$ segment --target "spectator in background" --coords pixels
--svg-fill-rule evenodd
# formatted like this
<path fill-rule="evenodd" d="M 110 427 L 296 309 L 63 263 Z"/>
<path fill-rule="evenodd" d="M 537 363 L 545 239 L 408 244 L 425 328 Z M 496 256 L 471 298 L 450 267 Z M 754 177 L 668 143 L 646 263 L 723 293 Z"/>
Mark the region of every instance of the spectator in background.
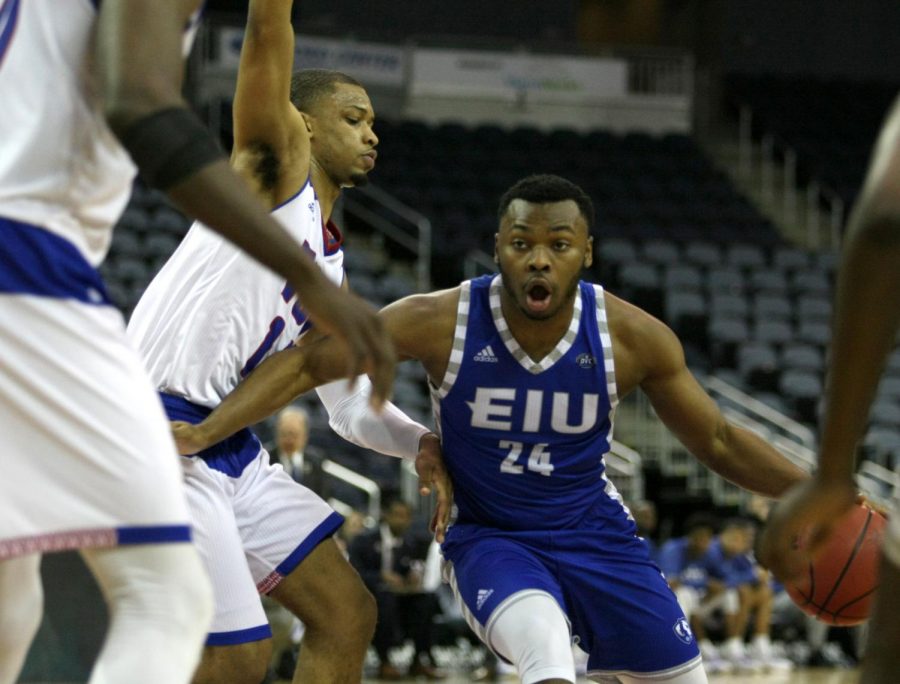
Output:
<path fill-rule="evenodd" d="M 323 496 L 322 456 L 319 452 L 308 448 L 309 432 L 309 418 L 306 410 L 298 406 L 288 406 L 279 413 L 276 422 L 275 439 L 276 445 L 271 454 L 271 463 L 280 463 L 285 470 L 295 481 L 299 482 L 321 496 Z"/>
<path fill-rule="evenodd" d="M 659 551 L 657 561 L 685 614 L 689 621 L 699 645 L 706 670 L 711 673 L 731 671 L 732 665 L 722 657 L 719 650 L 707 636 L 704 622 L 716 610 L 724 611 L 727 622 L 734 622 L 738 609 L 737 593 L 728 590 L 721 580 L 711 576 L 709 549 L 715 537 L 716 521 L 712 514 L 701 512 L 690 515 L 685 523 L 685 536 L 672 539 L 663 544 Z"/>
<path fill-rule="evenodd" d="M 350 543 L 349 552 L 350 562 L 360 574 L 367 587 L 376 598 L 378 613 L 376 628 L 372 643 L 380 661 L 378 679 L 399 680 L 404 676 L 389 660 L 389 650 L 409 638 L 413 640 L 415 651 L 408 673 L 410 677 L 423 676 L 430 680 L 444 679 L 444 674 L 434 667 L 431 652 L 433 619 L 440 609 L 434 589 L 426 589 L 423 583 L 426 560 L 431 543 L 430 535 L 416 533 L 412 528 L 413 519 L 411 507 L 399 497 L 385 497 L 381 525 L 376 529 L 358 534 Z"/>
<path fill-rule="evenodd" d="M 722 651 L 736 669 L 745 671 L 764 670 L 785 670 L 793 668 L 789 660 L 779 657 L 773 652 L 770 636 L 771 619 L 774 594 L 768 572 L 760 567 L 751 553 L 756 529 L 752 521 L 744 518 L 732 518 L 725 523 L 716 540 L 711 543 L 708 555 L 710 574 L 723 582 L 727 589 L 735 590 L 738 599 L 737 612 L 732 619 L 727 619 L 727 638 Z M 753 615 L 753 641 L 749 650 L 745 647 L 744 636 Z"/>

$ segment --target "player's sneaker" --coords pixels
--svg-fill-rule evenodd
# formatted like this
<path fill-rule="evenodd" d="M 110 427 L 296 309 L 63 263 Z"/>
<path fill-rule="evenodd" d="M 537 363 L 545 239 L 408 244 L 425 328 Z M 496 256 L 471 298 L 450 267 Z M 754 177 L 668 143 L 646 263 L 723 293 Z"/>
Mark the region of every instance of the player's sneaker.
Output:
<path fill-rule="evenodd" d="M 726 659 L 730 661 L 734 671 L 744 673 L 755 673 L 764 671 L 763 663 L 748 652 L 743 643 L 736 641 L 728 641 L 723 649 L 723 654 Z"/>
<path fill-rule="evenodd" d="M 703 666 L 705 670 L 708 674 L 730 673 L 733 669 L 733 664 L 728 660 L 723 658 L 719 650 L 714 644 L 707 640 L 702 640 L 699 645 L 701 653 Z"/>
<path fill-rule="evenodd" d="M 784 651 L 780 644 L 771 644 L 767 638 L 763 638 L 755 640 L 751 647 L 747 649 L 749 657 L 761 664 L 763 670 L 769 672 L 786 672 L 794 669 L 794 665 L 792 661 L 783 656 Z"/>

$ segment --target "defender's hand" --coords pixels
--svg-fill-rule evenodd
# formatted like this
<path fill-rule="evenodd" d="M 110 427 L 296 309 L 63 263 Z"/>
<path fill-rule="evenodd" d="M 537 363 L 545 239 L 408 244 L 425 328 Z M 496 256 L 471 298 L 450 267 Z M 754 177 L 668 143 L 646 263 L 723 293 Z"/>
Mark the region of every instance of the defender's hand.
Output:
<path fill-rule="evenodd" d="M 184 455 L 192 455 L 197 453 L 209 446 L 201 425 L 196 425 L 181 421 L 172 421 L 170 424 L 172 434 L 179 454 Z"/>
<path fill-rule="evenodd" d="M 371 398 L 372 406 L 378 411 L 391 396 L 396 358 L 392 343 L 374 309 L 362 299 L 348 292 L 341 290 L 325 280 L 323 275 L 323 281 L 312 288 L 307 284 L 303 307 L 321 330 L 331 334 L 346 345 L 347 353 L 345 376 L 352 379 L 363 373 L 369 374 L 373 387 Z"/>
<path fill-rule="evenodd" d="M 858 497 L 857 490 L 851 478 L 840 481 L 826 481 L 815 477 L 801 483 L 788 491 L 772 509 L 757 546 L 757 557 L 761 564 L 770 569 L 781 581 L 789 581 L 799 576 L 806 568 L 806 554 L 797 554 L 796 549 L 800 547 L 813 556 L 818 548 L 828 539 L 836 522 L 853 507 Z"/>
<path fill-rule="evenodd" d="M 430 525 L 430 529 L 439 543 L 443 543 L 452 508 L 453 490 L 452 483 L 444 465 L 439 438 L 433 433 L 429 433 L 422 436 L 419 445 L 419 450 L 415 462 L 415 466 L 419 479 L 419 491 L 421 495 L 426 496 L 433 492 L 436 492 L 436 504 Z"/>

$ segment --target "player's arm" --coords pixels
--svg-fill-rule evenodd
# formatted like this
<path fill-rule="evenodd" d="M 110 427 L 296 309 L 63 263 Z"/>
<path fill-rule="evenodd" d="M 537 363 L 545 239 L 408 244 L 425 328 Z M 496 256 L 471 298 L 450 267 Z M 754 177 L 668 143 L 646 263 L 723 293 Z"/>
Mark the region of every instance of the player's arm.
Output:
<path fill-rule="evenodd" d="M 757 435 L 727 421 L 714 401 L 710 398 L 687 368 L 681 344 L 673 332 L 661 322 L 644 313 L 633 325 L 633 349 L 645 373 L 640 384 L 661 420 L 699 461 L 723 477 L 747 490 L 769 496 L 777 496 L 794 484 L 809 476 Z"/>
<path fill-rule="evenodd" d="M 227 396 L 203 422 L 195 426 L 184 426 L 180 434 L 176 431 L 180 452 L 184 454 L 194 453 L 218 442 L 236 432 L 273 414 L 304 393 L 342 376 L 342 348 L 327 337 L 320 337 L 310 343 L 304 338 L 298 345 L 272 355 L 264 361 Z M 419 360 L 430 376 L 439 382 L 446 368 L 452 344 L 458 290 L 450 290 L 426 295 L 412 295 L 387 306 L 378 313 L 401 360 Z"/>
<path fill-rule="evenodd" d="M 832 344 L 830 351 L 818 479 L 849 482 L 855 469 L 856 445 L 865 432 L 869 412 L 886 359 L 893 345 L 900 318 L 900 99 L 895 104 L 878 140 L 870 169 L 855 209 L 850 218 L 837 285 Z"/>
<path fill-rule="evenodd" d="M 264 209 L 246 185 L 230 167 L 209 132 L 188 109 L 180 94 L 183 70 L 181 51 L 182 31 L 198 1 L 151 3 L 140 0 L 104 0 L 99 10 L 93 68 L 106 118 L 150 185 L 163 190 L 187 214 L 201 221 L 286 278 L 306 302 L 307 313 L 322 329 L 332 333 L 349 346 L 343 375 L 355 375 L 369 370 L 379 398 L 389 395 L 393 376 L 394 354 L 377 318 L 363 301 L 340 292 Z"/>
<path fill-rule="evenodd" d="M 789 579 L 805 571 L 805 566 L 789 551 L 798 535 L 806 535 L 809 550 L 813 552 L 827 540 L 833 526 L 852 505 L 857 496 L 853 477 L 857 444 L 864 434 L 870 409 L 885 362 L 892 346 L 900 318 L 898 295 L 900 291 L 900 104 L 899 100 L 894 106 L 880 134 L 862 192 L 849 221 L 842 261 L 838 278 L 818 470 L 813 480 L 794 489 L 771 512 L 758 546 L 758 558 L 781 579 Z"/>
<path fill-rule="evenodd" d="M 305 122 L 291 102 L 290 97 L 295 41 L 291 20 L 292 0 L 251 0 L 240 60 L 233 110 L 234 139 L 233 164 L 246 177 L 252 178 L 259 191 L 274 205 L 299 189 L 309 172 L 310 145 Z"/>

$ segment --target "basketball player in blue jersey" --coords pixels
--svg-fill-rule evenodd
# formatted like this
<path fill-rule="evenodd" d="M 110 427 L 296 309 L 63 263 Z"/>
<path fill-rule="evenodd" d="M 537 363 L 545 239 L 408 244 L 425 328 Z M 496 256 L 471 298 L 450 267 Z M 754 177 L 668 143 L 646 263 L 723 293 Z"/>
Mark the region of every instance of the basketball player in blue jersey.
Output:
<path fill-rule="evenodd" d="M 696 642 L 670 588 L 654 563 L 613 483 L 606 476 L 603 457 L 610 447 L 613 415 L 619 398 L 640 387 L 648 396 L 658 415 L 701 462 L 743 488 L 775 497 L 807 476 L 759 437 L 726 421 L 688 370 L 680 343 L 664 324 L 598 286 L 579 280 L 580 271 L 592 264 L 592 203 L 580 188 L 557 176 L 526 177 L 501 198 L 495 256 L 501 274 L 469 280 L 454 289 L 407 297 L 380 312 L 401 359 L 417 359 L 428 373 L 445 461 L 453 482 L 458 516 L 443 536 L 444 571 L 470 624 L 489 647 L 516 666 L 522 682 L 551 684 L 576 681 L 570 638 L 589 653 L 588 672 L 595 681 L 695 683 L 706 682 Z M 324 343 L 288 350 L 267 360 L 201 426 L 175 425 L 176 438 L 182 451 L 198 448 L 273 412 L 302 392 L 331 377 L 337 357 Z"/>
<path fill-rule="evenodd" d="M 195 682 L 259 683 L 270 660 L 272 633 L 259 596 L 266 593 L 298 617 L 306 625 L 294 682 L 358 683 L 376 618 L 373 598 L 331 538 L 343 520 L 330 506 L 271 460 L 249 430 L 185 460 L 185 479 L 197 546 L 212 580 L 215 610 Z M 349 76 L 334 71 L 308 70 L 292 73 L 295 46 L 290 0 L 253 0 L 250 5 L 235 94 L 232 164 L 283 227 L 311 255 L 323 273 L 336 284 L 344 284 L 342 235 L 329 217 L 342 188 L 365 183 L 376 159 L 373 107 L 363 87 Z M 299 298 L 291 284 L 264 269 L 197 222 L 146 289 L 129 320 L 128 336 L 138 349 L 171 419 L 200 421 L 266 356 L 312 336 L 305 293 Z M 443 472 L 437 437 L 387 403 L 379 415 L 371 408 L 372 383 L 363 375 L 351 391 L 343 381 L 319 389 L 335 430 L 353 442 L 383 453 L 417 460 L 417 468 Z"/>
<path fill-rule="evenodd" d="M 794 540 L 801 535 L 809 539 L 813 551 L 827 541 L 834 523 L 853 506 L 858 494 L 853 477 L 856 464 L 856 448 L 866 432 L 868 416 L 885 363 L 894 344 L 900 318 L 900 165 L 900 99 L 887 118 L 877 142 L 866 180 L 848 224 L 841 268 L 838 274 L 832 345 L 829 356 L 828 375 L 818 469 L 814 478 L 791 491 L 771 511 L 759 548 L 760 560 L 780 578 L 788 580 L 806 569 L 794 565 L 795 554 L 789 553 Z M 865 684 L 893 684 L 900 673 L 900 553 L 900 519 L 894 511 L 884 538 L 878 591 L 869 627 L 861 680 Z"/>
<path fill-rule="evenodd" d="M 136 355 L 125 340 L 122 319 L 109 300 L 96 268 L 106 255 L 113 227 L 128 199 L 137 166 L 147 182 L 165 191 L 183 211 L 199 218 L 277 271 L 315 305 L 308 312 L 322 328 L 336 332 L 349 345 L 348 373 L 372 366 L 381 398 L 389 392 L 393 354 L 373 312 L 332 285 L 251 194 L 181 97 L 184 58 L 197 26 L 199 0 L 69 0 L 1 0 L 0 5 L 0 323 L 0 434 L 4 440 L 0 484 L 0 684 L 14 682 L 41 619 L 42 599 L 39 569 L 41 553 L 78 548 L 100 585 L 110 607 L 110 627 L 89 682 L 184 683 L 190 680 L 211 615 L 209 583 L 192 544 L 180 469 L 159 402 Z"/>

